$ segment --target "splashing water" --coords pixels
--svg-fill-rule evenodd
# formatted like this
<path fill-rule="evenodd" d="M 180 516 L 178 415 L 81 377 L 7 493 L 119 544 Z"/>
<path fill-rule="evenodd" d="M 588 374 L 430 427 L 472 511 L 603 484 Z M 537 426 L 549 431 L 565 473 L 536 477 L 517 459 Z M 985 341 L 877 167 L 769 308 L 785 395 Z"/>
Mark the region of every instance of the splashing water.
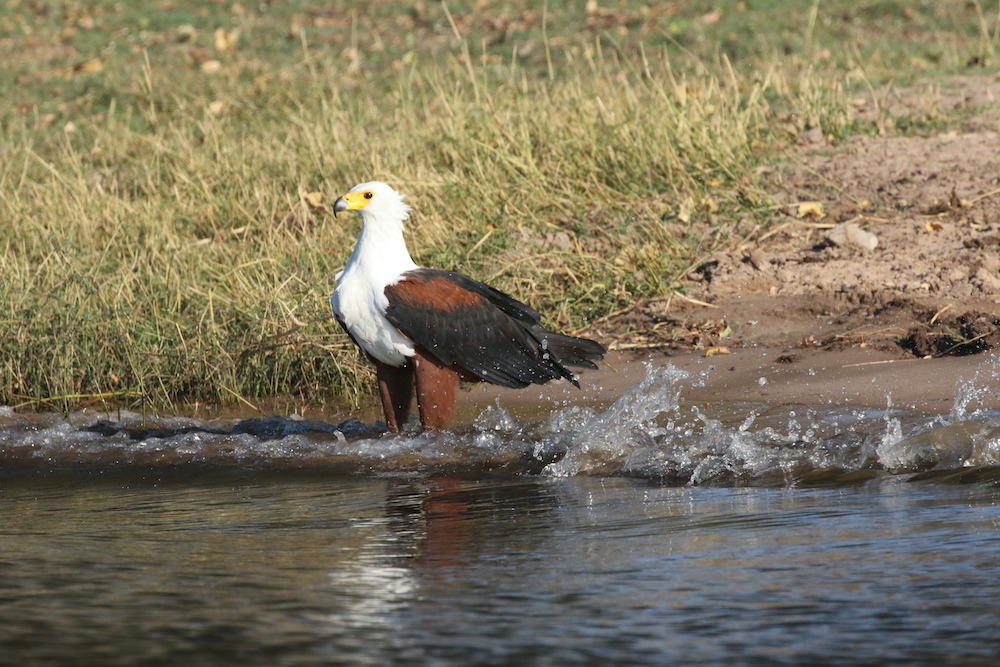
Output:
<path fill-rule="evenodd" d="M 26 415 L 0 407 L 0 468 L 7 474 L 28 471 L 199 467 L 393 474 L 450 472 L 466 474 L 538 473 L 550 476 L 611 475 L 640 477 L 668 484 L 759 485 L 777 486 L 825 483 L 851 483 L 903 474 L 945 475 L 1000 466 L 1000 415 L 981 409 L 969 412 L 998 383 L 998 360 L 992 359 L 958 389 L 951 413 L 928 418 L 894 409 L 890 397 L 884 410 L 800 405 L 776 407 L 753 404 L 692 405 L 682 401 L 683 386 L 700 383 L 702 377 L 673 367 L 647 368 L 646 377 L 603 411 L 581 406 L 559 409 L 541 422 L 520 421 L 499 406 L 487 407 L 472 424 L 439 434 L 420 433 L 413 423 L 404 435 L 383 434 L 380 425 L 366 425 L 355 420 L 339 423 L 283 417 L 237 421 L 209 421 L 181 418 L 149 419 L 134 413 L 99 414 L 85 411 L 68 415 Z"/>
<path fill-rule="evenodd" d="M 643 454 L 656 446 L 654 438 L 660 431 L 655 422 L 659 415 L 677 410 L 680 402 L 679 382 L 689 378 L 690 374 L 670 366 L 659 371 L 647 365 L 647 375 L 641 382 L 631 388 L 603 413 L 576 407 L 553 414 L 546 426 L 550 433 L 548 438 L 557 442 L 566 450 L 566 457 L 548 467 L 547 472 L 554 475 L 593 474 L 608 474 L 627 469 L 632 458 Z"/>
<path fill-rule="evenodd" d="M 995 389 L 1000 383 L 1000 355 L 992 355 L 978 367 L 972 379 L 959 385 L 953 407 L 950 413 L 950 418 L 954 423 L 968 417 L 975 417 L 981 410 L 969 414 L 968 410 L 969 406 L 981 403 L 984 398 L 995 393 Z"/>

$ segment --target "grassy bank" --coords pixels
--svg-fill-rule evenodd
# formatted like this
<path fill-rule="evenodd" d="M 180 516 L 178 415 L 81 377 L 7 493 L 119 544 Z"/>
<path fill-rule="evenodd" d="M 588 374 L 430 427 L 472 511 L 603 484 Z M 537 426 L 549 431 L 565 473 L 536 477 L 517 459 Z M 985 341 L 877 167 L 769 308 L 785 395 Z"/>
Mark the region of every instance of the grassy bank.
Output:
<path fill-rule="evenodd" d="M 366 3 L 366 10 L 326 10 L 307 3 L 217 4 L 178 1 L 167 3 L 12 3 L 0 20 L 0 48 L 8 65 L 0 93 L 0 403 L 61 409 L 96 400 L 169 407 L 185 401 L 234 402 L 285 394 L 356 401 L 370 389 L 368 368 L 329 316 L 328 297 L 356 236 L 359 219 L 330 216 L 328 203 L 358 182 L 378 178 L 409 194 L 416 212 L 409 226 L 411 250 L 418 262 L 465 272 L 509 291 L 543 310 L 550 325 L 572 329 L 638 299 L 674 291 L 697 258 L 770 222 L 774 210 L 756 166 L 778 158 L 800 132 L 818 126 L 831 138 L 892 127 L 891 117 L 860 125 L 851 117 L 852 99 L 901 83 L 993 59 L 995 17 L 969 3 L 738 2 L 553 8 L 541 3 Z"/>

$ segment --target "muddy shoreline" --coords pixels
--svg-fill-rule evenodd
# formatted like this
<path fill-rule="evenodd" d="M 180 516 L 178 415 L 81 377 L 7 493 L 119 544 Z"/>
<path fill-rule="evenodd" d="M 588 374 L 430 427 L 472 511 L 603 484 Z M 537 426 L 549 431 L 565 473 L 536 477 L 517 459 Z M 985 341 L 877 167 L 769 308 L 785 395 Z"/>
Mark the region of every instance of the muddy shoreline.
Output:
<path fill-rule="evenodd" d="M 576 400 L 611 400 L 644 375 L 643 361 L 697 371 L 715 368 L 704 377 L 704 385 L 685 388 L 683 398 L 696 401 L 758 401 L 770 404 L 839 404 L 885 408 L 890 396 L 894 407 L 930 413 L 947 413 L 979 370 L 977 401 L 969 408 L 1000 408 L 996 358 L 1000 349 L 1000 177 L 994 161 L 1000 145 L 997 129 L 1000 81 L 994 76 L 960 76 L 941 82 L 936 103 L 953 106 L 977 102 L 978 112 L 960 124 L 936 132 L 906 136 L 859 136 L 839 145 L 821 135 L 804 138 L 783 163 L 767 167 L 772 197 L 782 205 L 777 224 L 762 230 L 747 220 L 737 242 L 719 249 L 687 274 L 684 293 L 642 302 L 599 320 L 582 331 L 620 350 L 609 357 L 609 369 L 583 376 L 584 391 Z M 513 392 L 478 386 L 471 391 L 475 401 L 495 396 L 516 404 L 566 398 L 566 389 L 548 388 Z M 899 92 L 900 104 L 910 93 Z"/>
<path fill-rule="evenodd" d="M 1000 358 L 992 355 L 978 355 L 956 358 L 914 359 L 873 349 L 851 349 L 835 351 L 803 350 L 763 346 L 731 350 L 730 354 L 706 356 L 701 352 L 614 352 L 601 370 L 582 375 L 580 391 L 565 383 L 515 390 L 476 384 L 461 399 L 461 416 L 469 420 L 485 407 L 497 403 L 518 415 L 543 414 L 554 407 L 575 404 L 607 405 L 645 377 L 647 365 L 657 368 L 669 364 L 694 374 L 689 381 L 681 383 L 681 399 L 689 403 L 748 402 L 770 405 L 834 405 L 867 407 L 880 409 L 891 408 L 927 414 L 948 414 L 979 371 L 978 387 L 987 387 L 1000 366 Z M 1000 409 L 1000 392 L 986 392 L 968 405 L 968 409 Z"/>

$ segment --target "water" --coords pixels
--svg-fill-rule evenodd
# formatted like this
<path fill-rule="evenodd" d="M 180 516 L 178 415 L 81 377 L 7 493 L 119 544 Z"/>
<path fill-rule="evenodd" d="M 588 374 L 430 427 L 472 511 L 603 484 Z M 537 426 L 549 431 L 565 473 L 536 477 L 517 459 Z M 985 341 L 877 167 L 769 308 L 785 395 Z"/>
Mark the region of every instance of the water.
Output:
<path fill-rule="evenodd" d="M 538 421 L 520 421 L 496 406 L 485 410 L 474 424 L 444 435 L 379 436 L 357 422 L 341 425 L 284 418 L 209 422 L 178 418 L 152 420 L 133 414 L 22 415 L 0 410 L 0 664 L 32 665 L 569 664 L 995 664 L 1000 645 L 1000 415 L 974 408 L 993 380 L 985 374 L 962 386 L 951 414 L 927 417 L 898 410 L 734 404 L 706 408 L 685 404 L 677 386 L 687 375 L 670 368 L 653 372 L 619 401 L 602 409 L 566 407 Z"/>

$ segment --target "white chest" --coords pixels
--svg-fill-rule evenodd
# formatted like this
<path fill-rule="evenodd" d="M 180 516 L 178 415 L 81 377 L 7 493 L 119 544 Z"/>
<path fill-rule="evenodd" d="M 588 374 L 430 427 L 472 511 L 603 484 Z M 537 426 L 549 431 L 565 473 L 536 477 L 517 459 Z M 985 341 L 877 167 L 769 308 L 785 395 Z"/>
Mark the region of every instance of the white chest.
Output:
<path fill-rule="evenodd" d="M 367 220 L 343 272 L 338 276 L 336 288 L 331 298 L 332 309 L 362 349 L 376 359 L 392 366 L 403 366 L 414 353 L 414 348 L 411 340 L 401 334 L 385 317 L 388 302 L 384 291 L 385 287 L 397 283 L 404 272 L 417 268 L 406 249 L 402 234 L 402 223 L 398 221 L 392 225 L 380 224 L 378 220 Z"/>
<path fill-rule="evenodd" d="M 392 366 L 402 366 L 414 353 L 412 341 L 400 334 L 384 316 L 388 303 L 384 293 L 385 281 L 376 286 L 357 272 L 345 270 L 340 277 L 336 288 L 331 298 L 331 307 L 353 338 L 363 350 L 376 359 Z"/>

